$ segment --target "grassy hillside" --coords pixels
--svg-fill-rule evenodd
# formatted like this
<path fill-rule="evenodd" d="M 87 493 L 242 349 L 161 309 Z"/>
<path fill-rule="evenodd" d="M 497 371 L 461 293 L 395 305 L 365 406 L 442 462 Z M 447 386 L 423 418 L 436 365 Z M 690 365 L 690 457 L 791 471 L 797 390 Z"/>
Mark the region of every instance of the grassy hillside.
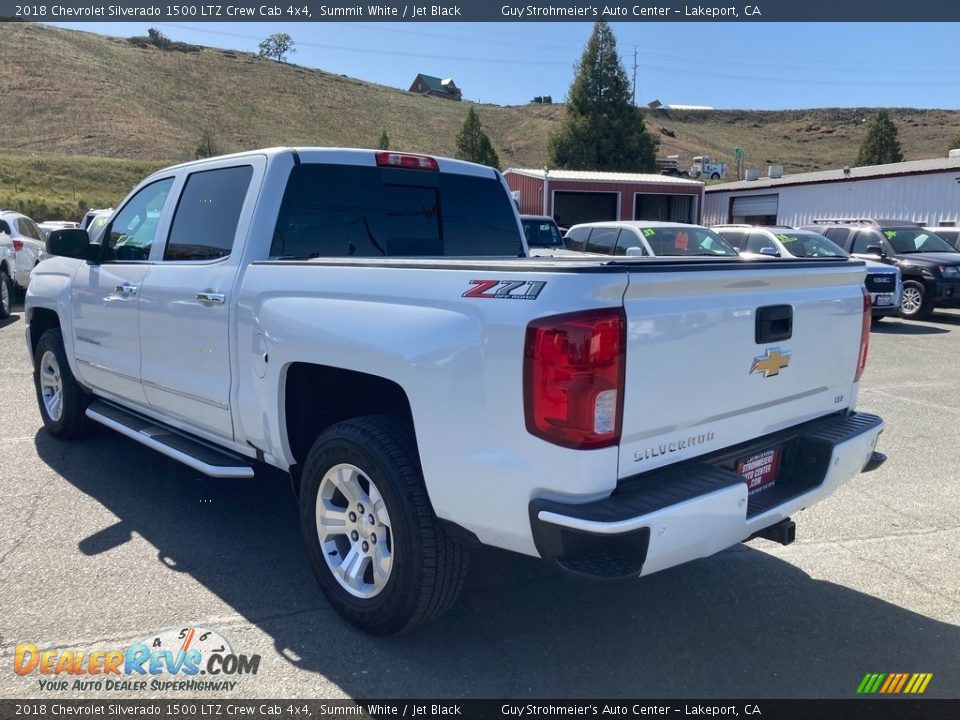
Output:
<path fill-rule="evenodd" d="M 0 206 L 15 206 L 42 218 L 71 213 L 73 207 L 112 204 L 138 179 L 157 166 L 193 158 L 205 135 L 211 135 L 220 152 L 279 145 L 374 146 L 385 128 L 396 148 L 446 155 L 454 154 L 454 138 L 466 112 L 465 104 L 420 96 L 326 72 L 265 60 L 249 53 L 198 47 L 192 51 L 162 50 L 147 44 L 25 23 L 0 23 L 0 78 L 4 111 L 0 113 Z M 661 140 L 661 155 L 679 153 L 686 165 L 693 154 L 707 153 L 732 163 L 733 147 L 744 147 L 747 164 L 783 163 L 788 173 L 852 164 L 870 109 L 821 109 L 797 111 L 658 111 L 647 114 L 647 128 Z M 476 109 L 505 167 L 541 167 L 547 163 L 547 138 L 564 116 L 563 105 L 506 107 L 477 104 Z M 960 132 L 960 111 L 896 109 L 892 112 L 907 159 L 945 156 L 949 140 Z"/>

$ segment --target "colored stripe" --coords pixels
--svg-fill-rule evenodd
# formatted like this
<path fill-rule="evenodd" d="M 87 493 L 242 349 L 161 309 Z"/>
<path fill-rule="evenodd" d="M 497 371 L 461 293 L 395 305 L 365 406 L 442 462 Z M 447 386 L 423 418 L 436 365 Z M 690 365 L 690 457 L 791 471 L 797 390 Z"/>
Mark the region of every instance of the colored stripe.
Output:
<path fill-rule="evenodd" d="M 920 685 L 921 675 L 914 673 L 911 677 L 909 682 L 904 690 L 904 693 L 912 693 L 916 686 Z"/>
<path fill-rule="evenodd" d="M 923 693 L 926 689 L 927 686 L 933 677 L 933 673 L 927 673 L 924 678 L 919 688 L 914 691 L 918 693 Z"/>
<path fill-rule="evenodd" d="M 906 673 L 902 673 L 896 687 L 892 689 L 892 693 L 900 693 L 904 685 L 907 681 L 910 675 Z"/>
<path fill-rule="evenodd" d="M 871 685 L 867 692 L 872 694 L 877 692 L 882 682 L 886 675 L 882 673 L 878 673 L 880 674 L 876 674 L 874 682 Z"/>
<path fill-rule="evenodd" d="M 860 694 L 864 693 L 866 688 L 874 676 L 870 673 L 867 673 L 864 677 L 856 691 L 859 695 Z"/>
<path fill-rule="evenodd" d="M 889 688 L 894 682 L 897 677 L 897 674 L 890 674 L 881 688 L 879 692 L 883 694 L 887 693 Z"/>
<path fill-rule="evenodd" d="M 182 646 L 182 651 L 185 652 L 188 650 L 191 643 L 194 637 L 195 633 L 195 628 L 190 628 L 186 636 Z"/>

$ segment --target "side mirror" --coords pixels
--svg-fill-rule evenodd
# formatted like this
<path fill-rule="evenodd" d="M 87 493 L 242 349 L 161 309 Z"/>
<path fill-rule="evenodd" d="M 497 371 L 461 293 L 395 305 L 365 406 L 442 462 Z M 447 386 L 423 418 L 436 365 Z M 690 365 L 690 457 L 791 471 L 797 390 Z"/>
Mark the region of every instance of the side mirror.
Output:
<path fill-rule="evenodd" d="M 881 246 L 874 245 L 870 245 L 866 247 L 866 254 L 879 256 L 880 257 L 884 256 Z"/>
<path fill-rule="evenodd" d="M 775 248 L 767 246 L 760 249 L 761 254 L 770 256 L 779 257 L 780 254 Z"/>
<path fill-rule="evenodd" d="M 52 255 L 82 259 L 87 259 L 91 256 L 89 249 L 91 245 L 87 231 L 82 229 L 59 229 L 51 232 L 46 239 L 46 251 Z"/>
<path fill-rule="evenodd" d="M 641 257 L 645 255 L 643 248 L 637 246 L 627 247 L 624 254 L 628 257 Z"/>

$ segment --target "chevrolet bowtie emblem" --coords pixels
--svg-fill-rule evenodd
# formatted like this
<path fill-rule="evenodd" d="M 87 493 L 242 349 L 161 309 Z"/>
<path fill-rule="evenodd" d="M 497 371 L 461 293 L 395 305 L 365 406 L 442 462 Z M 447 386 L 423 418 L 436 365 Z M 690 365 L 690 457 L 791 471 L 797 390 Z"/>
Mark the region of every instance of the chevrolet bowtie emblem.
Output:
<path fill-rule="evenodd" d="M 767 378 L 778 375 L 782 369 L 786 368 L 790 364 L 791 351 L 782 352 L 779 348 L 767 349 L 764 355 L 755 356 L 749 373 L 762 373 L 765 378 Z"/>

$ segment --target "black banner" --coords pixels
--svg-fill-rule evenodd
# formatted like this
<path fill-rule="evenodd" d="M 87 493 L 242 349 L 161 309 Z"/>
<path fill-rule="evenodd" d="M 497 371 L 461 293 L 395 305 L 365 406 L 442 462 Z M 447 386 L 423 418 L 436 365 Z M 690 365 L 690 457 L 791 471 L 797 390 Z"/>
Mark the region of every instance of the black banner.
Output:
<path fill-rule="evenodd" d="M 565 718 L 700 718 L 752 718 L 758 720 L 814 720 L 818 719 L 869 720 L 938 720 L 960 717 L 960 700 L 874 699 L 823 700 L 429 700 L 297 700 L 188 698 L 172 700 L 0 700 L 0 719 L 47 718 L 169 718 L 188 719 L 243 718 L 279 720 L 322 720 L 350 718 L 369 720 L 376 718 L 465 718 L 469 720 L 533 720 Z"/>
<path fill-rule="evenodd" d="M 940 0 L 847 0 L 841 3 L 834 0 L 731 0 L 701 4 L 671 1 L 651 2 L 646 0 L 607 4 L 580 0 L 549 2 L 515 2 L 508 0 L 436 0 L 429 2 L 386 0 L 363 4 L 332 0 L 289 0 L 270 2 L 255 0 L 237 0 L 233 2 L 194 2 L 189 0 L 154 2 L 122 2 L 118 0 L 36 0 L 0 0 L 0 17 L 41 22 L 118 22 L 122 21 L 259 22 L 442 22 L 451 21 L 474 22 L 592 22 L 598 20 L 625 22 L 790 22 L 799 21 L 860 23 L 869 22 L 960 22 L 960 3 Z"/>

